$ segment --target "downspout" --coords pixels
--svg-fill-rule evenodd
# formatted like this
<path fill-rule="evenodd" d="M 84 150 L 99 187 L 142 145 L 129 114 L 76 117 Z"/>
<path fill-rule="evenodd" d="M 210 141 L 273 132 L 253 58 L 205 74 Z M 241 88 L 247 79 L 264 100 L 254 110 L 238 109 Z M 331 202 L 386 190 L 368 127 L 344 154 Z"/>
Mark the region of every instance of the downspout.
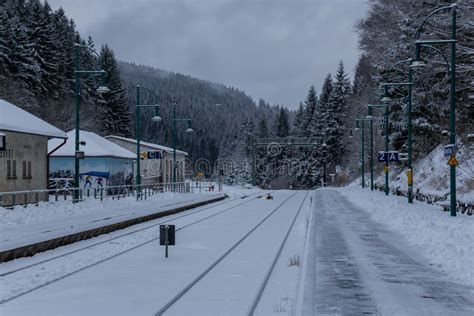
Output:
<path fill-rule="evenodd" d="M 62 143 L 60 144 L 50 152 L 47 155 L 47 165 L 46 172 L 47 170 L 46 184 L 46 188 L 49 189 L 49 182 L 50 164 L 50 156 L 60 148 L 66 144 L 68 138 L 66 138 L 68 137 L 64 138 Z"/>

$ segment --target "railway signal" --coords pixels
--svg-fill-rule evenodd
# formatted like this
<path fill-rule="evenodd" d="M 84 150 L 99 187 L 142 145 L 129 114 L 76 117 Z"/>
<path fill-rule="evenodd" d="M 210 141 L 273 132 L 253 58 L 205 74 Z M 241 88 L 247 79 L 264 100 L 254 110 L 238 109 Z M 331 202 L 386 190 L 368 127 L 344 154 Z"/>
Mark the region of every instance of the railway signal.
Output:
<path fill-rule="evenodd" d="M 175 244 L 175 225 L 160 225 L 160 245 L 165 246 L 165 256 L 167 259 L 168 255 L 168 246 L 174 246 Z"/>

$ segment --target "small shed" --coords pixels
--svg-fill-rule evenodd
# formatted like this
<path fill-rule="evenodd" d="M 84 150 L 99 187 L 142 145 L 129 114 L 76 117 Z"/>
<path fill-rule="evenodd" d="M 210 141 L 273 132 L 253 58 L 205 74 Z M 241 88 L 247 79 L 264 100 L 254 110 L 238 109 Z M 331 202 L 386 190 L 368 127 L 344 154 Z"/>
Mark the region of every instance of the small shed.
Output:
<path fill-rule="evenodd" d="M 80 159 L 80 187 L 85 188 L 98 188 L 107 186 L 130 185 L 133 183 L 133 163 L 135 156 L 130 152 L 108 140 L 92 132 L 80 130 L 80 151 L 84 152 L 84 159 Z M 51 188 L 57 188 L 72 187 L 74 183 L 75 157 L 75 129 L 67 133 L 68 137 L 66 144 L 53 153 L 50 158 L 50 170 L 49 179 Z M 55 148 L 58 142 L 52 139 L 49 143 L 49 149 Z"/>

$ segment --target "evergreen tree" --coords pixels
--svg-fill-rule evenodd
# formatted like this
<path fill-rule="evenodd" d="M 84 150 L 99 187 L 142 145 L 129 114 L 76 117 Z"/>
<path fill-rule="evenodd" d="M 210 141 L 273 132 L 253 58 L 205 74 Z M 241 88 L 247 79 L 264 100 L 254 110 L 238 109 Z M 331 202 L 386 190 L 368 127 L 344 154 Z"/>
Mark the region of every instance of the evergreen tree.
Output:
<path fill-rule="evenodd" d="M 266 118 L 262 118 L 259 123 L 258 127 L 258 131 L 257 136 L 261 138 L 266 138 L 270 136 L 269 133 L 269 131 L 267 123 Z"/>
<path fill-rule="evenodd" d="M 276 118 L 275 125 L 274 123 L 275 129 L 275 136 L 280 137 L 287 137 L 289 134 L 289 124 L 288 115 L 287 111 L 283 108 L 281 108 Z"/>
<path fill-rule="evenodd" d="M 311 125 L 317 105 L 317 98 L 316 91 L 314 86 L 311 86 L 308 92 L 307 98 L 306 98 L 304 111 L 302 121 L 301 135 L 304 136 L 309 136 L 311 133 L 312 126 Z"/>
<path fill-rule="evenodd" d="M 106 72 L 106 79 L 105 81 L 110 91 L 103 96 L 104 101 L 101 105 L 104 109 L 104 115 L 103 120 L 106 133 L 122 136 L 128 136 L 130 133 L 130 118 L 127 101 L 125 93 L 120 76 L 120 72 L 113 51 L 105 44 L 101 49 L 99 61 L 100 68 Z"/>
<path fill-rule="evenodd" d="M 333 92 L 333 83 L 332 78 L 330 72 L 324 80 L 322 89 L 319 101 L 317 108 L 313 117 L 313 125 L 312 136 L 315 136 L 317 138 L 320 145 L 325 141 L 328 131 L 328 129 L 332 128 L 332 116 L 330 112 Z"/>
<path fill-rule="evenodd" d="M 50 93 L 55 93 L 60 79 L 57 72 L 59 59 L 57 48 L 56 36 L 52 19 L 51 9 L 47 1 L 44 5 L 38 0 L 28 0 L 27 6 L 29 10 L 29 17 L 26 24 L 28 32 L 29 40 L 32 50 L 32 57 L 37 67 L 38 85 L 36 88 L 39 94 L 46 95 Z"/>
<path fill-rule="evenodd" d="M 345 153 L 344 146 L 344 141 L 343 139 L 346 133 L 345 119 L 348 111 L 347 100 L 349 96 L 351 88 L 350 83 L 344 68 L 342 60 L 339 64 L 333 84 L 332 94 L 330 100 L 329 107 L 327 110 L 327 115 L 325 120 L 326 130 L 326 143 L 328 146 L 328 154 L 331 160 L 337 163 L 341 161 L 342 157 Z"/>
<path fill-rule="evenodd" d="M 301 136 L 302 132 L 302 128 L 304 112 L 304 107 L 302 103 L 301 101 L 296 112 L 291 131 L 291 134 L 295 136 Z"/>

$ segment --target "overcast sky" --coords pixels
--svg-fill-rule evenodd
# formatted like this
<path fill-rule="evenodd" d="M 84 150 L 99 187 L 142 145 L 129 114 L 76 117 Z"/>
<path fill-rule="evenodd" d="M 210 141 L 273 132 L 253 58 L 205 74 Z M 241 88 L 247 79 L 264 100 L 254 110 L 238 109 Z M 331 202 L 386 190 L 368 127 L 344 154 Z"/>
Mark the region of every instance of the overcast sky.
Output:
<path fill-rule="evenodd" d="M 364 0 L 48 0 L 53 9 L 63 7 L 69 17 L 75 20 L 78 30 L 83 37 L 92 36 L 97 46 L 107 42 L 119 59 L 157 67 L 236 87 L 251 95 L 257 101 L 260 97 L 271 103 L 276 103 L 295 108 L 305 97 L 309 86 L 314 84 L 319 92 L 326 73 L 334 73 L 339 60 L 343 60 L 351 77 L 358 57 L 357 35 L 354 31 L 355 21 L 364 16 L 367 6 Z"/>

